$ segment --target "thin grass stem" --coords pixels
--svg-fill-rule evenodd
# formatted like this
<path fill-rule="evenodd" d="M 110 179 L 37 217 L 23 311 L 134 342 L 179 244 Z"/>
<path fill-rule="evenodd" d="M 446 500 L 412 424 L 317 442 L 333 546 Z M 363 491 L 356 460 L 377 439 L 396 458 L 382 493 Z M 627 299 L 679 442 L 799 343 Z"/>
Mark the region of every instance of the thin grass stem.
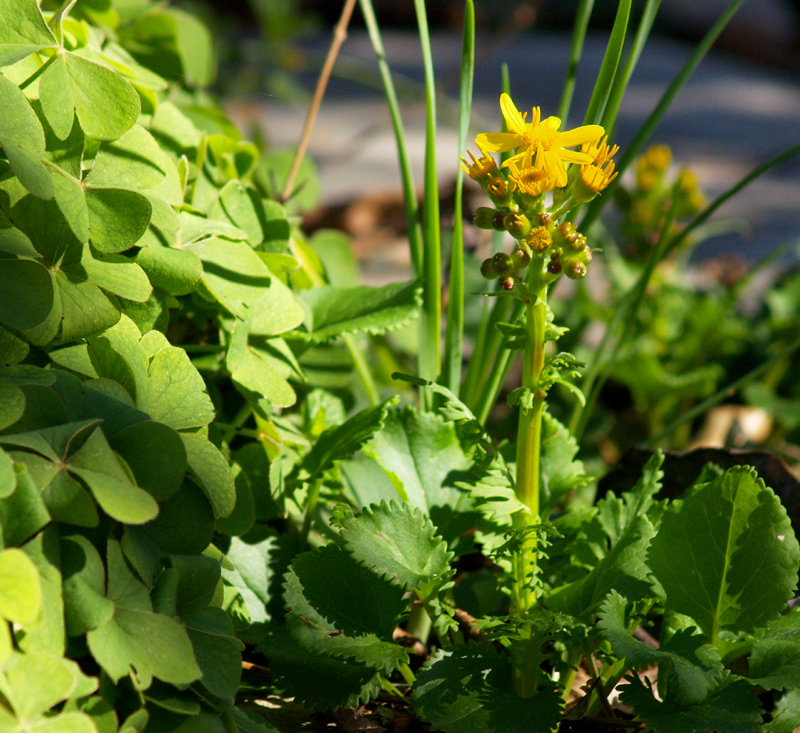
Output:
<path fill-rule="evenodd" d="M 463 191 L 464 174 L 460 166 L 457 171 L 455 197 L 454 218 L 449 275 L 449 291 L 445 334 L 444 383 L 455 395 L 459 396 L 461 379 L 463 352 L 464 306 L 464 266 Z M 467 143 L 471 110 L 474 72 L 475 31 L 474 5 L 472 0 L 466 0 L 464 22 L 460 84 L 460 96 L 458 135 L 458 151 L 464 150 Z"/>
<path fill-rule="evenodd" d="M 340 48 L 347 36 L 347 29 L 355 4 L 356 0 L 346 0 L 339 20 L 334 29 L 334 34 L 328 54 L 320 74 L 291 169 L 287 177 L 281 197 L 284 201 L 289 198 L 293 190 L 295 181 L 309 144 L 313 129 L 334 64 Z"/>
<path fill-rule="evenodd" d="M 415 185 L 405 142 L 405 133 L 396 92 L 372 4 L 372 0 L 359 0 L 367 29 L 377 60 L 395 136 L 403 190 L 405 214 L 413 272 L 417 278 L 422 276 L 422 238 Z"/>
<path fill-rule="evenodd" d="M 577 72 L 585 42 L 586 33 L 595 0 L 580 0 L 576 13 L 575 23 L 573 27 L 572 39 L 566 76 L 557 115 L 565 125 L 570 112 L 576 81 Z"/>

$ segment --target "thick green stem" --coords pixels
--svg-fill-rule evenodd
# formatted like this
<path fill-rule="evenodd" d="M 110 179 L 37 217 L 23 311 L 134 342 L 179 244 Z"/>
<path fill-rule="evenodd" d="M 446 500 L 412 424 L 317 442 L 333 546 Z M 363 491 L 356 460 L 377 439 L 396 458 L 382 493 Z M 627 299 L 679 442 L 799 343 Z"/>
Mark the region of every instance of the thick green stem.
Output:
<path fill-rule="evenodd" d="M 540 285 L 533 292 L 534 296 L 526 306 L 526 319 L 527 337 L 523 360 L 522 388 L 530 391 L 529 397 L 524 394 L 521 402 L 517 441 L 517 474 L 516 491 L 518 499 L 527 507 L 529 513 L 519 512 L 514 518 L 514 527 L 521 529 L 530 524 L 538 523 L 539 507 L 541 431 L 545 394 L 539 387 L 539 380 L 544 363 L 546 316 L 546 285 Z M 515 596 L 515 610 L 522 615 L 535 603 L 535 594 L 531 582 L 536 566 L 536 536 L 531 533 L 525 537 L 520 551 L 521 559 L 518 569 L 521 574 L 517 576 L 517 592 Z"/>

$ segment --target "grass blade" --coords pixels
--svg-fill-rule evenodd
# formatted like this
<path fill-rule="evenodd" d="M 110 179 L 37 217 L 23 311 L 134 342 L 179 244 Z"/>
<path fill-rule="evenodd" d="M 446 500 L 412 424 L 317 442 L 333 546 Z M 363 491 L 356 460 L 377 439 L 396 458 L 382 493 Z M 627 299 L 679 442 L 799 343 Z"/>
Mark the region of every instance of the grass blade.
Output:
<path fill-rule="evenodd" d="M 733 0 L 697 46 L 689 59 L 665 92 L 652 112 L 642 125 L 633 139 L 626 147 L 616 166 L 619 176 L 603 191 L 604 196 L 599 196 L 588 205 L 586 213 L 578 228 L 585 233 L 599 215 L 605 203 L 611 199 L 623 173 L 645 145 L 677 94 L 707 53 L 730 19 L 744 0 Z"/>
<path fill-rule="evenodd" d="M 621 57 L 630 16 L 632 0 L 620 0 L 615 19 L 604 56 L 585 116 L 583 124 L 598 124 L 603 114 L 610 95 Z"/>
<path fill-rule="evenodd" d="M 422 276 L 422 235 L 420 226 L 415 185 L 406 147 L 404 129 L 397 96 L 382 41 L 371 0 L 360 0 L 360 5 L 371 42 L 376 55 L 394 131 L 395 136 L 402 182 L 406 220 L 412 265 L 415 277 Z"/>
<path fill-rule="evenodd" d="M 464 252 L 463 229 L 463 190 L 464 174 L 460 166 L 457 171 L 449 283 L 449 293 L 445 334 L 444 383 L 455 395 L 459 396 L 461 377 L 463 345 L 464 308 Z M 465 7 L 461 66 L 458 138 L 458 150 L 462 151 L 466 148 L 472 102 L 474 69 L 475 33 L 474 0 L 466 0 Z"/>
<path fill-rule="evenodd" d="M 424 68 L 426 100 L 426 133 L 422 233 L 423 308 L 420 318 L 420 331 L 418 365 L 419 376 L 430 381 L 438 381 L 441 368 L 441 260 L 439 203 L 435 148 L 436 132 L 436 109 L 435 88 L 431 48 L 424 0 L 414 0 Z M 422 392 L 423 403 L 430 408 L 431 397 L 429 392 Z"/>
<path fill-rule="evenodd" d="M 647 0 L 637 31 L 622 72 L 615 75 L 614 81 L 605 110 L 602 117 L 601 124 L 610 135 L 615 125 L 620 104 L 631 76 L 637 64 L 648 38 L 662 0 Z"/>
<path fill-rule="evenodd" d="M 566 128 L 566 122 L 569 115 L 575 87 L 578 66 L 581 58 L 587 29 L 594 3 L 594 0 L 580 0 L 573 29 L 568 67 L 557 114 Z"/>

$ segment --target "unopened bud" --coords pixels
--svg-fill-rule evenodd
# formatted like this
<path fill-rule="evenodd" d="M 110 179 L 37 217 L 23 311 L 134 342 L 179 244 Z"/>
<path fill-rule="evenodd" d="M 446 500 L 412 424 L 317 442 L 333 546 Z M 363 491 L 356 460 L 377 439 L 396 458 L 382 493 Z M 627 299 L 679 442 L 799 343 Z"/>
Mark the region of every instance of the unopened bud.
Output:
<path fill-rule="evenodd" d="M 493 229 L 493 218 L 496 212 L 495 209 L 488 207 L 480 207 L 475 211 L 474 222 L 475 226 L 484 229 Z"/>
<path fill-rule="evenodd" d="M 537 215 L 537 221 L 539 225 L 545 227 L 549 228 L 552 223 L 553 219 L 551 215 L 545 212 L 542 212 Z"/>
<path fill-rule="evenodd" d="M 560 261 L 556 259 L 551 259 L 547 266 L 548 272 L 554 275 L 560 274 L 562 271 L 562 265 Z"/>
<path fill-rule="evenodd" d="M 504 227 L 515 239 L 523 239 L 531 230 L 531 224 L 527 217 L 520 213 L 516 212 L 509 212 L 504 219 Z"/>
<path fill-rule="evenodd" d="M 553 234 L 554 241 L 556 241 L 560 244 L 564 244 L 571 245 L 575 240 L 578 235 L 574 225 L 570 222 L 562 222 Z"/>
<path fill-rule="evenodd" d="M 530 262 L 530 255 L 523 249 L 520 248 L 513 251 L 511 256 L 513 261 L 515 270 L 519 270 L 527 267 Z"/>
<path fill-rule="evenodd" d="M 505 227 L 504 223 L 506 212 L 502 211 L 495 211 L 492 220 L 492 228 L 498 231 L 505 231 Z"/>
<path fill-rule="evenodd" d="M 582 251 L 587 245 L 587 240 L 585 235 L 576 232 L 573 238 L 567 240 L 568 246 L 574 251 Z"/>
<path fill-rule="evenodd" d="M 497 276 L 508 276 L 513 270 L 514 265 L 512 257 L 508 253 L 502 252 L 497 252 L 492 259 L 492 264 Z"/>
<path fill-rule="evenodd" d="M 493 263 L 491 257 L 482 262 L 480 269 L 482 276 L 487 279 L 491 280 L 497 278 L 497 272 L 495 271 Z"/>
<path fill-rule="evenodd" d="M 513 290 L 515 283 L 514 278 L 509 276 L 499 280 L 499 284 L 501 288 L 507 291 Z"/>
<path fill-rule="evenodd" d="M 564 273 L 571 279 L 577 280 L 585 277 L 587 270 L 586 266 L 583 262 L 577 261 L 572 261 L 567 266 Z"/>

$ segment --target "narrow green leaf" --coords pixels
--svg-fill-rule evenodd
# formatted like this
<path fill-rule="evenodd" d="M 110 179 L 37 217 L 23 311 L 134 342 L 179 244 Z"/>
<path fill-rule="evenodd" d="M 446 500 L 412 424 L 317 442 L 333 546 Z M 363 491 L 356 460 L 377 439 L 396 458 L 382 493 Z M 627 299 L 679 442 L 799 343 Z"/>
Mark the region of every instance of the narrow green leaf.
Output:
<path fill-rule="evenodd" d="M 363 332 L 374 334 L 383 333 L 407 324 L 418 315 L 420 302 L 420 288 L 416 280 L 405 283 L 395 283 L 380 287 L 360 286 L 345 288 L 326 286 L 305 291 L 299 296 L 309 305 L 311 316 L 308 333 L 297 331 L 286 336 L 317 343 L 348 333 Z"/>

